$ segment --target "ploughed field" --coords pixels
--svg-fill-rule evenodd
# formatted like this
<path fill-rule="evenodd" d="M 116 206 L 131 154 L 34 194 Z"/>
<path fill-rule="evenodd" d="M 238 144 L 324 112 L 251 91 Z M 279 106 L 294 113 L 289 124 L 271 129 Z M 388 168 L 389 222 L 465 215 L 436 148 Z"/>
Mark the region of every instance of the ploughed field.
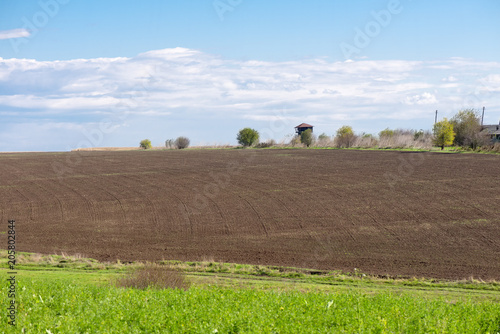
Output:
<path fill-rule="evenodd" d="M 500 156 L 491 155 L 408 152 L 298 149 L 233 150 L 192 150 L 0 154 L 0 213 L 6 231 L 8 219 L 16 219 L 16 246 L 18 251 L 77 254 L 102 260 L 202 260 L 303 267 L 316 269 L 354 271 L 378 275 L 394 275 L 458 279 L 467 278 L 500 279 Z"/>

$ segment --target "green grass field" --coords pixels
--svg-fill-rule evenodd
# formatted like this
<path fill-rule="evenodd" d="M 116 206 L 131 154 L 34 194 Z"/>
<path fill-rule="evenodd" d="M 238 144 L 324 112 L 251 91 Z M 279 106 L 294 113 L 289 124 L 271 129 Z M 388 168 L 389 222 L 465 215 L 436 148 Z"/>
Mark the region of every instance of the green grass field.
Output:
<path fill-rule="evenodd" d="M 383 279 L 367 276 L 360 273 L 318 272 L 302 269 L 214 263 L 209 261 L 198 263 L 169 262 L 162 265 L 182 271 L 191 285 L 189 289 L 141 289 L 116 287 L 115 280 L 142 264 L 99 263 L 93 260 L 64 256 L 47 256 L 18 254 L 16 303 L 18 307 L 16 328 L 7 324 L 8 287 L 6 279 L 0 291 L 3 303 L 0 329 L 2 333 L 309 333 L 500 333 L 500 284 L 495 282 L 479 282 L 472 280 L 457 282 L 409 279 Z M 3 277 L 7 277 L 6 260 L 2 264 Z"/>

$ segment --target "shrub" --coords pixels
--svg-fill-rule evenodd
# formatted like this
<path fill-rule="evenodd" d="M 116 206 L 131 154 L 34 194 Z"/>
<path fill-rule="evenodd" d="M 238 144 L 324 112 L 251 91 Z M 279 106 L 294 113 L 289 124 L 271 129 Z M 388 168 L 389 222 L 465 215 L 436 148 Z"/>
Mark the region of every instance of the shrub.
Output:
<path fill-rule="evenodd" d="M 356 137 L 351 126 L 343 126 L 337 130 L 335 139 L 336 143 L 336 146 L 342 148 L 347 148 L 353 146 Z"/>
<path fill-rule="evenodd" d="M 175 140 L 174 144 L 177 149 L 184 149 L 188 147 L 189 147 L 190 141 L 187 137 L 181 137 L 183 136 L 179 137 Z"/>
<path fill-rule="evenodd" d="M 165 144 L 166 148 L 172 149 L 173 147 L 174 149 L 174 139 L 169 139 L 165 141 Z"/>
<path fill-rule="evenodd" d="M 391 148 L 397 146 L 396 144 L 395 146 L 395 139 L 400 139 L 398 138 L 394 138 L 397 131 L 387 128 L 379 132 L 379 143 L 380 147 L 385 148 Z"/>
<path fill-rule="evenodd" d="M 491 152 L 496 153 L 500 153 L 500 142 L 496 142 L 488 145 L 484 145 L 477 149 L 480 151 Z"/>
<path fill-rule="evenodd" d="M 291 140 L 289 145 L 293 147 L 295 147 L 301 145 L 300 137 L 298 136 L 294 136 Z"/>
<path fill-rule="evenodd" d="M 401 135 L 410 136 L 414 137 L 415 130 L 405 129 L 397 129 L 395 130 L 394 131 L 394 135 Z"/>
<path fill-rule="evenodd" d="M 386 131 L 387 129 L 379 133 L 380 138 L 378 144 L 380 148 L 426 148 L 430 149 L 433 145 L 432 140 L 432 134 L 429 132 L 425 132 L 422 130 L 418 131 L 405 129 L 399 129 Z"/>
<path fill-rule="evenodd" d="M 325 133 L 323 133 L 319 135 L 318 138 L 319 141 L 326 141 L 330 139 L 330 137 Z"/>
<path fill-rule="evenodd" d="M 416 131 L 414 133 L 414 141 L 420 140 L 424 138 L 425 133 L 424 130 L 420 129 L 422 130 Z"/>
<path fill-rule="evenodd" d="M 272 140 L 269 140 L 265 142 L 260 143 L 255 146 L 258 148 L 266 148 L 271 147 L 276 145 L 276 144 L 275 140 L 271 139 Z"/>
<path fill-rule="evenodd" d="M 302 144 L 306 145 L 306 147 L 308 147 L 313 143 L 313 139 L 312 130 L 310 129 L 308 129 L 300 133 L 300 140 Z"/>
<path fill-rule="evenodd" d="M 319 135 L 315 143 L 315 146 L 324 147 L 328 147 L 332 146 L 332 142 L 330 136 L 329 136 L 324 133 L 323 133 Z"/>
<path fill-rule="evenodd" d="M 140 147 L 144 149 L 151 149 L 152 147 L 151 141 L 149 139 L 145 139 L 140 142 Z"/>
<path fill-rule="evenodd" d="M 314 145 L 320 147 L 329 147 L 333 146 L 333 143 L 332 138 L 324 133 L 322 133 L 322 134 L 318 136 L 317 141 L 316 139 Z"/>
<path fill-rule="evenodd" d="M 246 147 L 248 147 L 258 143 L 259 139 L 259 134 L 256 130 L 249 128 L 245 128 L 240 130 L 237 136 L 238 143 Z"/>
<path fill-rule="evenodd" d="M 371 134 L 364 134 L 361 136 L 357 137 L 353 145 L 353 146 L 363 148 L 372 148 L 377 146 L 378 144 L 378 140 Z"/>
<path fill-rule="evenodd" d="M 158 289 L 171 288 L 177 288 L 186 290 L 189 286 L 184 277 L 181 273 L 170 268 L 155 264 L 146 264 L 145 266 L 138 269 L 128 275 L 117 280 L 115 285 L 122 287 L 130 287 L 138 289 L 154 288 Z"/>
<path fill-rule="evenodd" d="M 379 132 L 379 138 L 392 138 L 394 135 L 394 130 L 389 130 L 391 129 L 387 128 Z"/>

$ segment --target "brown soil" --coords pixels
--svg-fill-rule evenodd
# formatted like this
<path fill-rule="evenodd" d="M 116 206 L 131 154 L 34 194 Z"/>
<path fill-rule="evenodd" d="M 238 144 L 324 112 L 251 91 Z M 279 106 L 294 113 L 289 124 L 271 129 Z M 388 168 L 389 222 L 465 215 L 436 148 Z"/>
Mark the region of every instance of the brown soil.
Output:
<path fill-rule="evenodd" d="M 198 260 L 212 258 L 218 261 L 352 271 L 356 268 L 362 272 L 379 275 L 394 275 L 458 279 L 465 278 L 500 279 L 500 156 L 491 155 L 374 151 L 285 149 L 267 150 L 189 150 L 0 154 L 0 215 L 6 231 L 8 219 L 16 219 L 17 249 L 28 252 L 81 254 L 102 260 Z"/>

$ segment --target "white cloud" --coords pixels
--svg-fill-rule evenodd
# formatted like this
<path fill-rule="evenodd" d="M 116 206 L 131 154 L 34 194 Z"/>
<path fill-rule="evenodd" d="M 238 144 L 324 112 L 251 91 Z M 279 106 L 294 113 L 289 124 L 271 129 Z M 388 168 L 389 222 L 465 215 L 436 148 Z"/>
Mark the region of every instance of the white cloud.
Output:
<path fill-rule="evenodd" d="M 436 98 L 433 94 L 426 92 L 420 95 L 416 95 L 408 97 L 405 98 L 405 103 L 409 105 L 416 105 L 414 104 L 421 105 L 425 105 L 434 104 L 438 103 Z"/>
<path fill-rule="evenodd" d="M 69 117 L 76 122 L 98 122 L 107 115 L 117 115 L 128 119 L 129 129 L 142 133 L 136 118 L 152 119 L 160 118 L 204 128 L 207 120 L 271 122 L 288 119 L 301 122 L 311 120 L 319 124 L 337 122 L 349 123 L 365 120 L 428 120 L 433 110 L 446 108 L 450 110 L 471 105 L 488 105 L 491 111 L 499 107 L 498 90 L 500 79 L 500 62 L 482 62 L 464 59 L 453 59 L 441 61 L 359 60 L 336 62 L 323 59 L 277 62 L 228 60 L 196 50 L 176 48 L 146 52 L 133 57 L 79 59 L 63 61 L 39 61 L 31 59 L 0 59 L 0 114 L 8 116 L 12 125 L 24 115 L 53 124 L 65 123 Z M 284 108 L 288 111 L 286 115 L 275 112 Z M 121 117 L 115 124 L 123 124 Z M 419 128 L 425 125 L 414 125 Z"/>
<path fill-rule="evenodd" d="M 32 34 L 26 29 L 20 28 L 21 29 L 4 30 L 0 31 L 0 40 L 7 39 L 19 38 L 24 37 L 28 37 Z"/>
<path fill-rule="evenodd" d="M 457 82 L 458 80 L 457 78 L 452 75 L 451 75 L 447 77 L 442 79 L 443 82 L 451 82 L 449 83 Z"/>
<path fill-rule="evenodd" d="M 295 122 L 299 121 L 299 117 L 290 117 L 286 118 L 278 115 L 269 114 L 265 115 L 261 115 L 249 114 L 248 115 L 244 115 L 244 119 L 248 119 L 260 121 L 270 121 L 274 122 L 279 121 L 293 121 Z"/>
<path fill-rule="evenodd" d="M 487 76 L 487 77 L 480 81 L 482 86 L 485 90 L 494 91 L 500 91 L 500 74 L 491 74 Z"/>

